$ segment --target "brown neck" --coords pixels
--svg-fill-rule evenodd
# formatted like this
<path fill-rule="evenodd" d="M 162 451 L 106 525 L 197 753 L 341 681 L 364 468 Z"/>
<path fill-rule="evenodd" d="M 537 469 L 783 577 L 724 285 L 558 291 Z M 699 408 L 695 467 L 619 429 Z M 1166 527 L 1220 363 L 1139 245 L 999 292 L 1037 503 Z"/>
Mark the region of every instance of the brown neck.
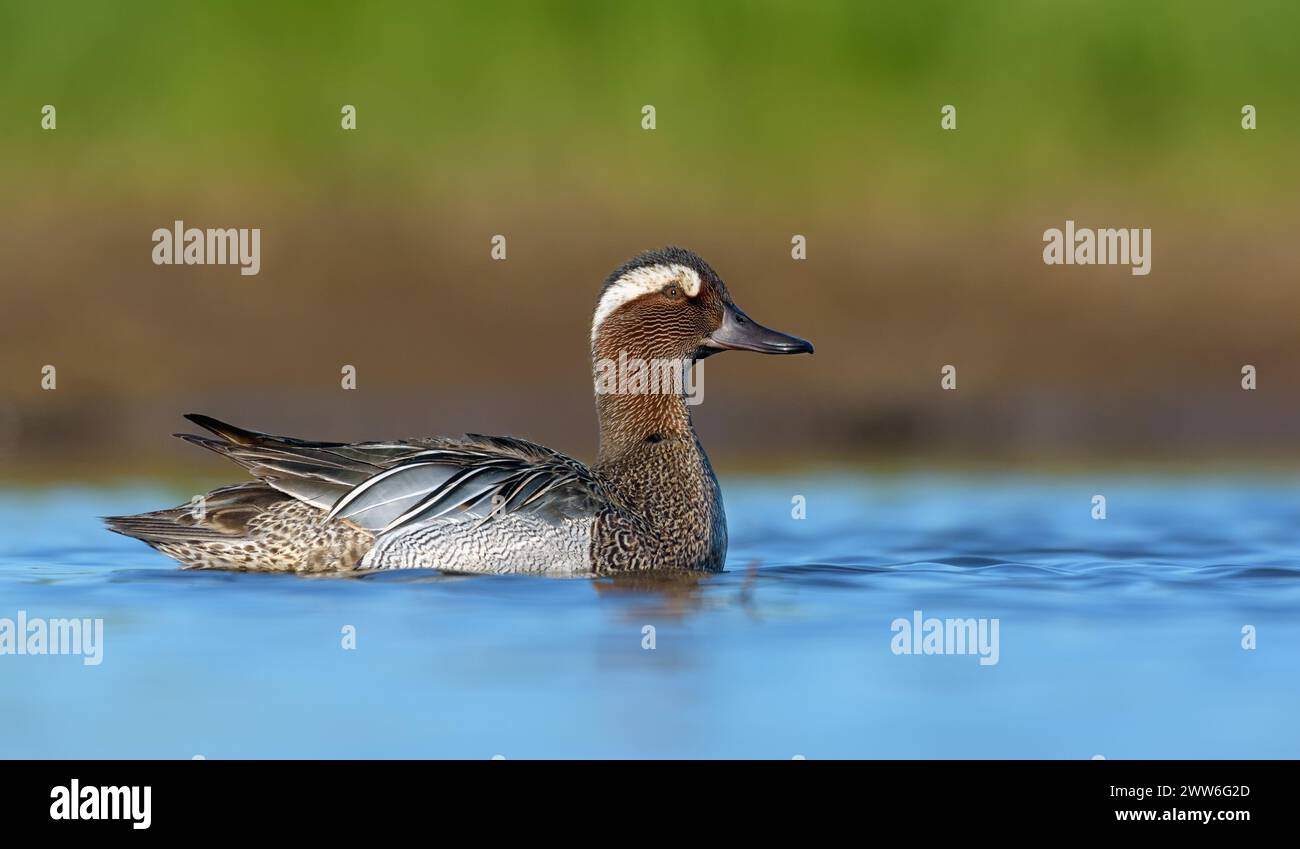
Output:
<path fill-rule="evenodd" d="M 618 391 L 621 387 L 610 382 L 620 369 L 636 367 L 626 361 L 620 366 L 616 346 L 602 346 L 599 340 L 593 347 L 593 372 L 600 431 L 600 449 L 594 471 L 604 480 L 607 492 L 638 546 L 658 558 L 694 569 L 720 569 L 725 559 L 727 535 L 720 487 L 693 429 L 687 398 L 682 391 L 663 391 L 663 384 L 647 392 Z M 703 384 L 690 385 L 689 392 L 700 393 Z M 687 390 L 683 376 L 678 374 L 677 386 Z M 660 359 L 660 378 L 665 360 Z"/>
<path fill-rule="evenodd" d="M 606 463 L 626 456 L 631 453 L 666 440 L 694 440 L 694 433 L 688 409 L 681 396 L 658 394 L 632 395 L 598 394 L 596 403 L 600 434 L 598 463 Z"/>
<path fill-rule="evenodd" d="M 616 350 L 597 341 L 593 348 L 593 377 L 600 434 L 598 463 L 609 463 L 666 440 L 695 440 L 692 422 L 683 392 L 685 380 L 674 361 L 649 355 Z"/>

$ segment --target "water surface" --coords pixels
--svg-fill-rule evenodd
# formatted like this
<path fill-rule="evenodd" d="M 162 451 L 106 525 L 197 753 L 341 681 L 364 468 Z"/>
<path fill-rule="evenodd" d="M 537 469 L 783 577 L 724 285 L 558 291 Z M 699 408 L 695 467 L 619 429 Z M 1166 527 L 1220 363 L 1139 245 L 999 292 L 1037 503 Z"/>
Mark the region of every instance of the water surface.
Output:
<path fill-rule="evenodd" d="M 1233 477 L 961 477 L 913 474 L 901 476 L 723 479 L 732 539 L 727 572 L 693 581 L 608 581 L 390 573 L 349 580 L 182 571 L 143 544 L 103 531 L 95 516 L 168 506 L 189 496 L 157 486 L 0 490 L 0 617 L 103 617 L 104 662 L 88 667 L 76 656 L 0 656 L 0 757 L 494 757 L 1031 758 L 1300 757 L 1300 485 Z M 890 623 L 918 611 L 925 617 L 999 619 L 998 663 L 982 666 L 975 655 L 896 655 Z M 1107 496 L 1107 519 L 1092 519 L 1092 496 Z M 1256 628 L 1256 649 L 1242 648 L 1244 625 Z M 344 626 L 355 627 L 356 649 L 342 649 Z M 791 516 L 796 494 L 806 500 L 806 519 Z M 646 625 L 654 628 L 654 650 L 644 649 Z"/>

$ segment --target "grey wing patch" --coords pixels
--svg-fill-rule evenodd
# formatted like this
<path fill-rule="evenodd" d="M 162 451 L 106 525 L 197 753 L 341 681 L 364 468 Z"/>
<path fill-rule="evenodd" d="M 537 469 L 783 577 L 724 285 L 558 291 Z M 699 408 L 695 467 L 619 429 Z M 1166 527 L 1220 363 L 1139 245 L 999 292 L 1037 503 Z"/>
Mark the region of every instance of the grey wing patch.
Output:
<path fill-rule="evenodd" d="M 434 520 L 452 514 L 487 521 L 522 510 L 559 517 L 594 512 L 601 497 L 598 483 L 585 466 L 566 456 L 514 439 L 505 444 L 526 445 L 543 453 L 500 450 L 503 439 L 472 436 L 463 441 L 444 440 L 440 447 L 418 452 L 365 480 L 337 501 L 330 510 L 329 518 L 343 518 L 369 530 L 385 533 L 410 525 Z"/>
<path fill-rule="evenodd" d="M 419 452 L 357 486 L 333 506 L 330 516 L 348 520 L 379 535 L 363 566 L 368 568 L 421 567 L 461 571 L 503 571 L 576 572 L 589 570 L 590 525 L 605 500 L 599 484 L 584 464 L 545 448 L 517 439 L 468 435 L 463 441 L 440 440 L 438 447 Z"/>
<path fill-rule="evenodd" d="M 330 510 L 329 517 L 347 519 L 374 532 L 387 532 L 405 523 L 434 518 L 459 507 L 468 507 L 502 483 L 510 474 L 501 468 L 501 461 L 486 460 L 476 465 L 463 465 L 464 457 L 440 456 L 443 452 L 432 452 L 379 473 L 361 483 L 337 501 Z"/>

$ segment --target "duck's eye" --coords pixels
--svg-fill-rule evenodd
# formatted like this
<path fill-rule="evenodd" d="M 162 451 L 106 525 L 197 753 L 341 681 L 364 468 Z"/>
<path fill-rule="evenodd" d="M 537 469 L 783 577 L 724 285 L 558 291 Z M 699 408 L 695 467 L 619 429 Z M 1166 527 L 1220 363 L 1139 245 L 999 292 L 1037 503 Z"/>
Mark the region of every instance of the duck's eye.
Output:
<path fill-rule="evenodd" d="M 670 284 L 664 289 L 664 293 L 671 298 L 677 298 L 680 293 L 679 287 L 675 284 Z"/>

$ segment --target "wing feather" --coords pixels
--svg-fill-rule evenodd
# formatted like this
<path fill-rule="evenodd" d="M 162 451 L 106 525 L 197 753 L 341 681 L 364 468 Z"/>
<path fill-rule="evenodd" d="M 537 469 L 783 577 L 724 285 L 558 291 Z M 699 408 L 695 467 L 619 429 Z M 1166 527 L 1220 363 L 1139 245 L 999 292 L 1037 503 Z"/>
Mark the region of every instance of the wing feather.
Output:
<path fill-rule="evenodd" d="M 313 442 L 250 431 L 204 416 L 190 414 L 188 418 L 219 437 L 178 434 L 183 439 L 226 456 L 274 489 L 327 511 L 330 518 L 342 518 L 373 532 L 385 533 L 442 520 L 459 512 L 482 523 L 518 511 L 529 511 L 549 520 L 593 514 L 606 499 L 602 486 L 590 469 L 579 461 L 532 442 L 512 437 L 469 434 L 462 439 L 437 438 L 387 442 L 352 443 Z"/>

